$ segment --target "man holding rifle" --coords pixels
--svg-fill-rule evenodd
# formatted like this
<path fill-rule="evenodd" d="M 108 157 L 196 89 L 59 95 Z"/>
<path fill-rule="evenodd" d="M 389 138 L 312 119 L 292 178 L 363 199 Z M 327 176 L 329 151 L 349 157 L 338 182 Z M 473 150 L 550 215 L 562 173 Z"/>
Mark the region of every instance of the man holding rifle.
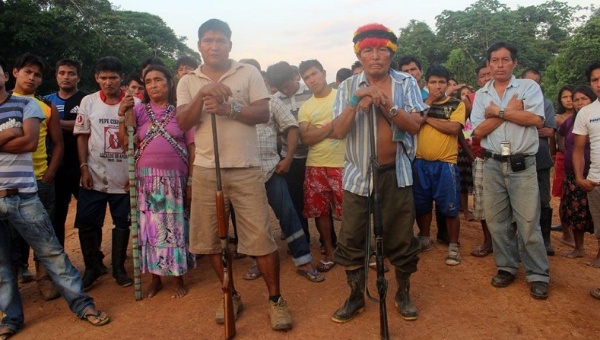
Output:
<path fill-rule="evenodd" d="M 279 257 L 269 224 L 269 208 L 261 173 L 255 124 L 267 123 L 269 116 L 269 95 L 260 73 L 254 66 L 241 64 L 228 58 L 232 47 L 230 28 L 226 23 L 217 19 L 210 19 L 201 25 L 198 31 L 198 48 L 204 61 L 202 65 L 179 82 L 177 93 L 178 102 L 177 117 L 181 129 L 186 130 L 196 125 L 196 154 L 193 179 L 190 240 L 191 253 L 207 254 L 211 264 L 221 281 L 224 276 L 224 263 L 221 256 L 222 248 L 217 235 L 217 214 L 215 202 L 215 190 L 217 186 L 215 155 L 219 156 L 225 202 L 231 202 L 235 208 L 238 219 L 238 232 L 239 236 L 238 251 L 256 257 L 258 266 L 266 283 L 269 294 L 271 327 L 276 330 L 289 330 L 293 325 L 285 300 L 281 297 L 279 287 Z M 240 296 L 231 284 L 231 293 L 233 297 L 233 308 L 235 319 L 243 308 Z M 215 114 L 219 149 L 214 151 L 210 114 Z M 221 303 L 216 316 L 217 323 L 225 323 L 224 309 Z"/>
<path fill-rule="evenodd" d="M 343 184 L 342 226 L 333 260 L 346 267 L 347 280 L 351 290 L 350 296 L 342 307 L 335 312 L 332 318 L 335 322 L 347 322 L 364 309 L 365 268 L 364 263 L 365 255 L 365 229 L 370 227 L 368 215 L 369 196 L 375 184 L 379 190 L 383 215 L 383 251 L 395 268 L 399 287 L 395 299 L 400 315 L 407 320 L 416 320 L 419 312 L 409 299 L 409 277 L 417 270 L 419 243 L 413 233 L 415 210 L 411 186 L 412 182 L 411 161 L 415 155 L 415 136 L 423 120 L 421 113 L 427 110 L 427 106 L 423 103 L 417 83 L 409 74 L 390 70 L 391 59 L 397 48 L 397 39 L 390 29 L 380 24 L 370 24 L 358 28 L 354 36 L 354 51 L 364 68 L 363 72 L 348 79 L 340 85 L 334 105 L 334 117 L 331 138 L 346 139 L 346 151 Z M 369 131 L 368 122 L 372 105 L 375 105 L 376 125 L 376 148 L 379 182 L 371 184 Z"/>

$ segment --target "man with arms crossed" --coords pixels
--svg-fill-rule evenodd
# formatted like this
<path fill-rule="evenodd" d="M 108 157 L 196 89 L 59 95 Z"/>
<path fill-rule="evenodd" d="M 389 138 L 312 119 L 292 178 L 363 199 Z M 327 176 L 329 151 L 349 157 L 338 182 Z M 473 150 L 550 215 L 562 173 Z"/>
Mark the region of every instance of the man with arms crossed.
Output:
<path fill-rule="evenodd" d="M 484 211 L 486 219 L 492 238 L 494 257 L 498 272 L 492 279 L 492 285 L 499 288 L 505 287 L 514 281 L 520 259 L 523 264 L 526 274 L 527 281 L 531 283 L 530 293 L 533 298 L 544 299 L 548 298 L 549 268 L 548 260 L 539 224 L 540 204 L 535 159 L 539 142 L 537 128 L 543 127 L 544 108 L 542 92 L 538 84 L 528 79 L 516 79 L 513 72 L 518 63 L 516 47 L 506 42 L 497 42 L 487 49 L 487 62 L 494 78 L 477 91 L 471 116 L 475 136 L 481 139 L 485 159 L 483 175 Z M 521 236 L 524 246 L 520 255 L 517 233 Z M 518 226 L 516 232 L 512 224 L 513 218 Z"/>

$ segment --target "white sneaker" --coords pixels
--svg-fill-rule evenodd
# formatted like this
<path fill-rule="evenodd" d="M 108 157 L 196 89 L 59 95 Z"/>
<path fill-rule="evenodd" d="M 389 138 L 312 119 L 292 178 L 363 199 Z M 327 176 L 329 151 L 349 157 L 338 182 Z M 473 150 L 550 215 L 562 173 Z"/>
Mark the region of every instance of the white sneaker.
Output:
<path fill-rule="evenodd" d="M 446 259 L 446 264 L 452 266 L 454 266 L 460 264 L 461 260 L 461 258 L 460 254 L 458 250 L 449 250 Z"/>

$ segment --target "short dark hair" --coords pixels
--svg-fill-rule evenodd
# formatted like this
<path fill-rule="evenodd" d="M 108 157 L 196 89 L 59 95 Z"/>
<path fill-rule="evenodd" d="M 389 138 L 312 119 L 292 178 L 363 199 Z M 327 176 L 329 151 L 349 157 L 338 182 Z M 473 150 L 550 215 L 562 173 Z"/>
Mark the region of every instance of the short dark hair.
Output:
<path fill-rule="evenodd" d="M 323 72 L 324 70 L 322 65 L 318 60 L 314 59 L 310 60 L 308 60 L 302 61 L 299 65 L 299 70 L 301 77 L 309 68 L 313 67 L 316 67 L 319 71 Z"/>
<path fill-rule="evenodd" d="M 525 78 L 528 73 L 531 73 L 536 75 L 540 77 L 540 82 L 542 76 L 539 70 L 538 70 L 534 68 L 526 68 L 521 74 L 521 78 Z"/>
<path fill-rule="evenodd" d="M 82 70 L 82 66 L 80 62 L 76 60 L 70 59 L 62 59 L 56 62 L 56 71 L 58 71 L 59 67 L 62 66 L 70 66 L 75 68 L 78 76 L 80 77 L 81 75 Z"/>
<path fill-rule="evenodd" d="M 228 40 L 231 40 L 232 31 L 227 23 L 218 19 L 213 19 L 208 20 L 201 25 L 198 30 L 198 39 L 201 40 L 204 35 L 207 31 L 216 31 L 220 32 L 224 34 Z"/>
<path fill-rule="evenodd" d="M 450 79 L 450 74 L 447 68 L 441 65 L 434 65 L 430 67 L 429 67 L 425 75 L 425 80 L 428 81 L 431 76 L 435 76 L 443 78 L 447 81 Z M 402 64 L 405 65 L 407 64 Z"/>
<path fill-rule="evenodd" d="M 144 85 L 144 83 L 137 74 L 135 74 L 130 76 L 127 82 L 127 85 L 131 84 L 132 81 L 134 81 L 141 85 Z"/>
<path fill-rule="evenodd" d="M 362 68 L 362 66 L 361 62 L 357 60 L 357 61 L 354 62 L 351 66 L 351 70 L 352 74 L 357 68 Z"/>
<path fill-rule="evenodd" d="M 198 67 L 198 61 L 192 57 L 190 56 L 182 56 L 177 59 L 175 68 L 176 70 L 180 68 L 179 67 L 184 65 L 196 68 Z"/>
<path fill-rule="evenodd" d="M 476 69 L 475 71 L 477 76 L 479 76 L 479 72 L 483 69 L 488 67 L 488 66 L 485 60 L 480 63 L 479 64 Z"/>
<path fill-rule="evenodd" d="M 591 87 L 587 85 L 579 85 L 574 88 L 573 93 L 573 99 L 576 93 L 581 93 L 588 97 L 593 103 L 597 98 L 597 96 Z"/>
<path fill-rule="evenodd" d="M 44 59 L 34 54 L 27 52 L 19 57 L 15 62 L 14 68 L 18 70 L 28 65 L 36 65 L 40 67 L 40 71 L 41 71 L 43 75 L 45 73 L 47 69 L 47 65 Z"/>
<path fill-rule="evenodd" d="M 284 61 L 281 61 L 277 63 L 268 67 L 267 70 L 267 78 L 270 85 L 278 89 L 284 85 L 287 82 L 294 79 L 295 74 L 293 69 L 290 64 Z"/>
<path fill-rule="evenodd" d="M 5 73 L 9 71 L 6 68 L 6 63 L 2 57 L 0 57 L 0 68 L 1 68 L 3 73 Z"/>
<path fill-rule="evenodd" d="M 517 60 L 517 58 L 518 50 L 516 46 L 511 43 L 505 41 L 501 41 L 493 44 L 488 48 L 486 54 L 486 58 L 488 62 L 491 60 L 491 54 L 496 51 L 502 48 L 503 48 L 507 49 L 510 53 L 512 61 Z"/>
<path fill-rule="evenodd" d="M 172 105 L 176 105 L 176 91 L 175 84 L 172 73 L 164 66 L 160 65 L 150 65 L 146 70 L 143 76 L 143 80 L 142 84 L 144 84 L 145 89 L 145 78 L 147 74 L 151 71 L 157 71 L 163 74 L 167 80 L 168 92 L 169 90 L 168 97 L 168 102 Z M 144 97 L 143 102 L 147 104 L 150 100 L 149 96 L 148 91 L 144 91 Z"/>
<path fill-rule="evenodd" d="M 594 70 L 599 69 L 600 69 L 600 60 L 597 60 L 589 65 L 586 69 L 585 71 L 585 75 L 588 82 L 592 81 L 591 80 L 591 74 Z"/>
<path fill-rule="evenodd" d="M 342 68 L 338 70 L 336 74 L 336 81 L 341 82 L 352 76 L 352 70 L 351 70 L 348 68 Z"/>
<path fill-rule="evenodd" d="M 260 71 L 262 72 L 261 66 L 259 62 L 255 59 L 249 58 L 244 58 L 246 59 L 241 59 L 239 62 L 243 64 L 247 64 L 251 65 L 255 67 Z"/>
<path fill-rule="evenodd" d="M 101 58 L 97 61 L 95 70 L 97 74 L 98 73 L 102 71 L 110 71 L 118 73 L 120 76 L 123 72 L 123 65 L 121 61 L 117 58 L 113 56 L 107 56 Z"/>
<path fill-rule="evenodd" d="M 562 103 L 562 98 L 563 92 L 568 91 L 572 93 L 570 94 L 573 94 L 574 86 L 572 85 L 563 85 L 558 92 L 557 104 L 557 108 L 556 113 L 559 114 L 566 112 L 566 109 Z"/>
<path fill-rule="evenodd" d="M 148 57 L 143 60 L 141 64 L 141 68 L 142 70 L 151 65 L 156 65 L 165 66 L 165 65 L 162 61 L 162 60 L 157 57 L 151 56 L 153 57 Z"/>
<path fill-rule="evenodd" d="M 416 56 L 412 55 L 404 55 L 406 56 L 402 56 L 398 61 L 398 67 L 401 68 L 402 66 L 410 64 L 412 62 L 414 62 L 420 71 L 421 69 L 422 71 L 422 66 L 420 61 Z"/>

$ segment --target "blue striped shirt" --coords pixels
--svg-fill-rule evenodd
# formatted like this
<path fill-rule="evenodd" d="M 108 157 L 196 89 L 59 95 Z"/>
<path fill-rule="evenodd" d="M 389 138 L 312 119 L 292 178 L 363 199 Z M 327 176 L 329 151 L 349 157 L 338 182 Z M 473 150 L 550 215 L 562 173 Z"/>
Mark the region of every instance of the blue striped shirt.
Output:
<path fill-rule="evenodd" d="M 369 139 L 369 125 L 366 118 L 374 116 L 360 113 L 355 116 L 355 122 L 346 137 L 346 145 L 345 166 L 343 182 L 343 189 L 362 196 L 368 196 L 371 186 L 369 173 L 370 166 L 369 161 L 370 152 Z M 406 113 L 426 111 L 428 107 L 424 104 L 419 87 L 414 78 L 407 73 L 399 72 L 390 69 L 389 73 L 392 80 L 392 95 L 394 104 L 403 109 Z M 404 132 L 402 141 L 397 143 L 395 164 L 398 187 L 404 187 L 411 186 L 413 182 L 411 164 L 415 156 L 416 144 L 416 137 Z M 366 77 L 363 72 L 345 80 L 338 88 L 336 100 L 334 104 L 334 118 L 338 117 L 349 104 L 349 100 L 358 88 L 369 86 Z M 375 138 L 377 141 L 377 129 Z"/>
<path fill-rule="evenodd" d="M 33 193 L 37 192 L 36 180 L 33 169 L 32 157 L 30 152 L 17 154 L 6 152 L 0 152 L 0 190 L 9 189 L 18 189 L 20 193 Z M 38 104 L 31 98 L 10 95 L 3 103 L 0 103 L 0 131 L 15 127 L 18 128 L 23 128 L 23 123 L 26 119 L 35 118 L 43 121 L 45 117 Z"/>

